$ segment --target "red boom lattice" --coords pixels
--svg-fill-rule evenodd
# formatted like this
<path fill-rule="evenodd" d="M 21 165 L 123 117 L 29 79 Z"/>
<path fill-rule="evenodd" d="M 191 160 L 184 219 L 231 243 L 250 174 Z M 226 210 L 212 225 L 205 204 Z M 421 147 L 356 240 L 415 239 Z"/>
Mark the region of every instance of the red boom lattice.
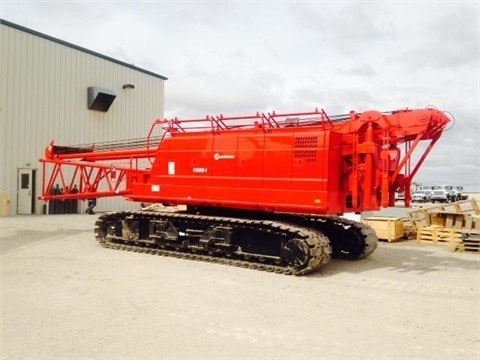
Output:
<path fill-rule="evenodd" d="M 156 150 L 146 149 L 139 149 L 98 151 L 90 150 L 85 152 L 85 148 L 71 147 L 55 147 L 52 141 L 46 149 L 44 158 L 40 159 L 43 165 L 42 200 L 67 199 L 83 199 L 116 196 L 124 196 L 130 193 L 129 186 L 132 181 L 143 179 L 149 174 L 146 169 L 139 167 L 139 159 L 149 159 L 154 156 Z M 59 194 L 56 185 L 64 191 Z M 75 192 L 71 191 L 76 187 Z"/>

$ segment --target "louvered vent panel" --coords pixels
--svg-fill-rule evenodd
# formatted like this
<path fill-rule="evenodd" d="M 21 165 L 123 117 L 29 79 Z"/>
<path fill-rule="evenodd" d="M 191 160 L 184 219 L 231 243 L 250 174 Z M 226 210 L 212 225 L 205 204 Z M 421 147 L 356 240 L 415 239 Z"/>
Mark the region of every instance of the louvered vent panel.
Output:
<path fill-rule="evenodd" d="M 314 136 L 304 136 L 300 137 L 296 137 L 294 144 L 294 159 L 302 159 L 308 162 L 316 162 L 317 158 L 317 149 L 316 151 L 317 145 L 318 137 Z"/>

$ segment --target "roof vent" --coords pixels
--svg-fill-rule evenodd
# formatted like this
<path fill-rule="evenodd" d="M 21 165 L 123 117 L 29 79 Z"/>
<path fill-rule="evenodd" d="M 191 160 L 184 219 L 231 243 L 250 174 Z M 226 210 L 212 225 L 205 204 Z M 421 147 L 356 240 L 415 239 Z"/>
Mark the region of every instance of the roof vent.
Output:
<path fill-rule="evenodd" d="M 115 93 L 113 91 L 95 86 L 91 87 L 88 87 L 88 109 L 92 110 L 96 110 L 100 111 L 107 112 L 116 97 Z"/>

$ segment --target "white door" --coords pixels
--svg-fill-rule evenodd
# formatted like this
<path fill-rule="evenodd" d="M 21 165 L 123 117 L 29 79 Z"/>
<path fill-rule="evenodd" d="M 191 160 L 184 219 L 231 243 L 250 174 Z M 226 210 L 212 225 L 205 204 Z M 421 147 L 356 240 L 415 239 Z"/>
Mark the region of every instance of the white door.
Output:
<path fill-rule="evenodd" d="M 32 169 L 18 169 L 18 191 L 17 214 L 32 214 L 33 200 L 34 193 L 33 190 L 32 173 Z"/>

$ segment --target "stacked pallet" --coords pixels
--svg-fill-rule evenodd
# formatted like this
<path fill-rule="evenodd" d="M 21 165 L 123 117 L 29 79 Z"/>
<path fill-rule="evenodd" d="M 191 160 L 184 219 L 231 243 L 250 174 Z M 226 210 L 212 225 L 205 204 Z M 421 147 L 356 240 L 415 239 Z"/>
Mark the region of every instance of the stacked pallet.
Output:
<path fill-rule="evenodd" d="M 471 251 L 480 252 L 480 211 L 478 203 L 475 199 L 471 199 L 432 207 L 425 207 L 408 212 L 409 219 L 415 226 L 417 230 L 417 241 L 448 245 L 454 251 Z"/>
<path fill-rule="evenodd" d="M 460 244 L 459 245 L 457 249 L 453 249 L 454 251 L 457 250 L 462 251 L 479 252 L 480 254 L 480 232 L 473 233 L 471 232 L 466 232 L 462 234 L 462 243 Z"/>

